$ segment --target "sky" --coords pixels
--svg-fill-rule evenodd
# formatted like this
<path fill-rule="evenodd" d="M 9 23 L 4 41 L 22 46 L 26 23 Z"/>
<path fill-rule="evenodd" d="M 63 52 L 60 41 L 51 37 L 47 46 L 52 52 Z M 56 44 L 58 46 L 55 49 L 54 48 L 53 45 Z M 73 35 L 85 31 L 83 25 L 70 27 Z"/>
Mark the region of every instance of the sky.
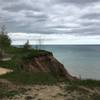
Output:
<path fill-rule="evenodd" d="M 0 0 L 0 26 L 5 25 L 6 25 L 9 35 L 12 40 L 12 44 L 22 44 L 26 42 L 28 40 L 30 40 L 30 43 L 33 44 L 38 43 L 39 39 L 40 38 L 43 44 L 100 44 L 100 0 Z"/>

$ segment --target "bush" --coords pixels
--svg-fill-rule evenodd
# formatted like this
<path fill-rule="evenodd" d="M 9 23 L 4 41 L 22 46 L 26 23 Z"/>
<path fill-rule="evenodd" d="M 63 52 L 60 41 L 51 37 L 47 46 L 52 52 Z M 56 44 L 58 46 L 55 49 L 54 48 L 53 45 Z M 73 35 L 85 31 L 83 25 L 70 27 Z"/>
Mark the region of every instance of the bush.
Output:
<path fill-rule="evenodd" d="M 10 46 L 11 45 L 11 41 L 7 34 L 8 33 L 4 30 L 6 30 L 5 26 L 3 26 L 1 27 L 0 38 L 0 48 L 3 49 L 4 49 Z"/>

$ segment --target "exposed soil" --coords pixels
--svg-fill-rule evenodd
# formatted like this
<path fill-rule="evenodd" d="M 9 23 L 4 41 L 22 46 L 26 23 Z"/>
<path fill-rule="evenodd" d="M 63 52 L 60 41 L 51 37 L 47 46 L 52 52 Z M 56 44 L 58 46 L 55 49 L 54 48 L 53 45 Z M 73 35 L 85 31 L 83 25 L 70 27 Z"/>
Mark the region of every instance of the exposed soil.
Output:
<path fill-rule="evenodd" d="M 0 67 L 0 75 L 2 75 L 13 71 L 13 70 L 5 68 Z"/>

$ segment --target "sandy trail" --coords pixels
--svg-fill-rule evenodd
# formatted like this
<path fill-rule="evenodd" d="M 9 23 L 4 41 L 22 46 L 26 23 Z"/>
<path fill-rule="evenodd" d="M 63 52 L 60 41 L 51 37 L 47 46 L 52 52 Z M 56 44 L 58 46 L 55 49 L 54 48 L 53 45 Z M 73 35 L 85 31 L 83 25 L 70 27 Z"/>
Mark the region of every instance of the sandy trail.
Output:
<path fill-rule="evenodd" d="M 5 68 L 0 67 L 0 75 L 2 75 L 13 71 L 13 70 Z"/>

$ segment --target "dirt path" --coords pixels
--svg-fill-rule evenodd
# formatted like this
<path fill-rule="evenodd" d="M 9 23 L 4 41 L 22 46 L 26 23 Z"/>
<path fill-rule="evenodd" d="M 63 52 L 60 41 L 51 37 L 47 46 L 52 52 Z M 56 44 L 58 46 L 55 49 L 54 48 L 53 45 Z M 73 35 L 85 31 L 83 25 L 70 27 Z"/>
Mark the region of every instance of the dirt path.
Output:
<path fill-rule="evenodd" d="M 0 67 L 0 75 L 2 75 L 13 71 L 13 70 L 5 68 Z"/>

